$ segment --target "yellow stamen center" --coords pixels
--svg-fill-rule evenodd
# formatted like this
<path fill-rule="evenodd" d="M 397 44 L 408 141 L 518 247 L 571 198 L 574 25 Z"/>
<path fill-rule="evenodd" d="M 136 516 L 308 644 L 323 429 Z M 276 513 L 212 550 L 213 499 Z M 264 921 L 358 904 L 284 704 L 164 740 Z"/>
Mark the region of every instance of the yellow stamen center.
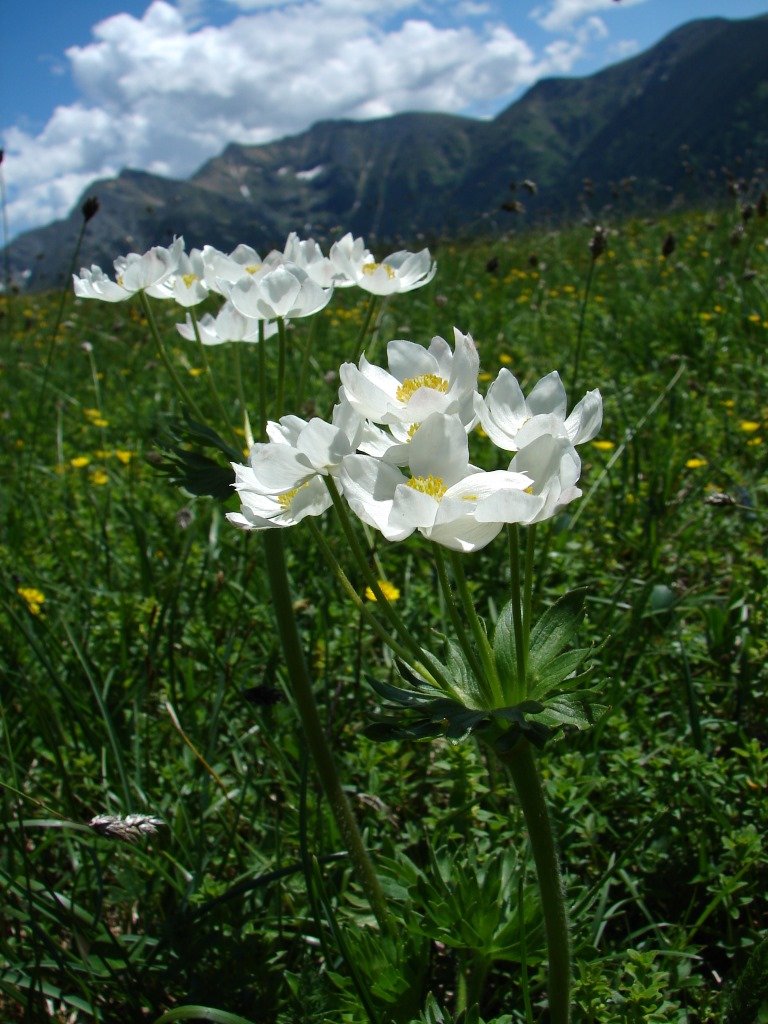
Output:
<path fill-rule="evenodd" d="M 442 478 L 431 475 L 426 476 L 416 476 L 407 481 L 407 486 L 417 491 L 428 495 L 439 501 L 444 495 L 448 489 Z"/>
<path fill-rule="evenodd" d="M 412 397 L 415 392 L 421 388 L 428 388 L 444 394 L 449 390 L 449 382 L 435 373 L 428 373 L 415 377 L 409 378 L 403 381 L 398 388 L 396 394 L 396 398 L 402 402 L 406 402 Z"/>
<path fill-rule="evenodd" d="M 182 274 L 182 280 L 186 288 L 190 288 L 195 282 L 199 280 L 198 276 L 192 273 Z"/>
<path fill-rule="evenodd" d="M 395 270 L 390 265 L 386 264 L 371 262 L 362 265 L 362 272 L 370 276 L 377 272 L 379 269 L 383 268 L 388 279 L 394 279 L 396 276 Z"/>
<path fill-rule="evenodd" d="M 263 264 L 249 264 L 244 267 L 246 273 L 253 275 L 258 272 L 261 268 Z"/>
<path fill-rule="evenodd" d="M 277 499 L 280 505 L 283 510 L 289 510 L 294 499 L 301 489 L 307 486 L 307 481 L 298 486 L 278 496 Z"/>

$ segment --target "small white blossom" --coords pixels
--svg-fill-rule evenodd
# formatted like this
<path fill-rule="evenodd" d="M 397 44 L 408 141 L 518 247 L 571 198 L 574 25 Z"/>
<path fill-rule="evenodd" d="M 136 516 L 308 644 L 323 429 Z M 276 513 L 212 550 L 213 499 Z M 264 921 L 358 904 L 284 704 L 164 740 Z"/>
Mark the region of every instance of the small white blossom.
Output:
<path fill-rule="evenodd" d="M 177 272 L 184 252 L 184 240 L 179 236 L 169 248 L 154 247 L 143 254 L 132 253 L 114 260 L 115 282 L 111 281 L 98 266 L 94 265 L 89 269 L 82 268 L 78 277 L 73 275 L 74 292 L 78 297 L 113 302 L 122 301 L 142 290 L 154 298 L 171 298 L 172 296 L 164 286 L 167 279 Z"/>
<path fill-rule="evenodd" d="M 292 263 L 284 263 L 277 266 L 264 265 L 260 271 L 239 279 L 229 286 L 226 293 L 233 305 L 241 314 L 254 319 L 274 320 L 279 318 L 290 319 L 312 315 L 327 305 L 332 293 L 332 288 L 322 288 L 312 280 L 304 270 Z"/>
<path fill-rule="evenodd" d="M 503 367 L 488 391 L 485 400 L 477 400 L 477 411 L 481 424 L 493 443 L 507 451 L 516 451 L 525 447 L 538 437 L 546 434 L 566 438 L 573 444 L 581 444 L 595 437 L 602 423 L 602 401 L 599 390 L 589 391 L 566 419 L 567 396 L 559 375 L 556 370 L 539 380 L 526 399 L 514 375 Z"/>
<path fill-rule="evenodd" d="M 348 362 L 342 365 L 339 372 L 341 382 L 340 393 L 359 415 L 375 424 L 386 425 L 388 433 L 369 428 L 363 446 L 364 451 L 402 465 L 407 460 L 407 449 L 397 446 L 407 446 L 417 426 L 435 412 L 458 415 L 466 431 L 470 431 L 476 422 L 475 403 L 479 396 L 476 390 L 479 360 L 472 337 L 454 329 L 455 347 L 453 352 L 444 338 L 434 337 L 428 349 L 407 340 L 394 340 L 387 345 L 388 370 L 370 363 L 362 355 L 358 366 Z"/>

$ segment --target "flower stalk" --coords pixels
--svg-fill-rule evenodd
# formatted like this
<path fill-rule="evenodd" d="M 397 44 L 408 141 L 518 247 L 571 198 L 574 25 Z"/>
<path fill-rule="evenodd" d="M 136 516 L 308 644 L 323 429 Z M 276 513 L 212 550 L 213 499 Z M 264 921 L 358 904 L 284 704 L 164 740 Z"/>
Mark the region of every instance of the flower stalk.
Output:
<path fill-rule="evenodd" d="M 570 1024 L 571 953 L 567 911 L 556 843 L 540 777 L 530 742 L 523 736 L 511 750 L 499 753 L 500 758 L 509 767 L 525 820 L 537 873 L 548 952 L 549 970 L 548 996 L 550 1024 Z"/>
<path fill-rule="evenodd" d="M 368 898 L 371 908 L 382 931 L 389 930 L 389 917 L 382 889 L 364 845 L 348 800 L 343 790 L 321 722 L 302 648 L 300 636 L 294 613 L 284 556 L 282 536 L 279 531 L 265 531 L 264 538 L 266 563 L 277 627 L 296 708 L 300 718 L 304 734 L 325 794 L 358 879 Z"/>

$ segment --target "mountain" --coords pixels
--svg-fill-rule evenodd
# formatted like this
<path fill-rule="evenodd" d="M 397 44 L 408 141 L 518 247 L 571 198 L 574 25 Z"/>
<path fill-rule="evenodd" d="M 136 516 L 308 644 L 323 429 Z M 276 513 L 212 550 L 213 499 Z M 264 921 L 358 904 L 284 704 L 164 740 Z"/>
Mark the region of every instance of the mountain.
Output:
<path fill-rule="evenodd" d="M 115 255 L 166 243 L 181 233 L 189 247 L 210 243 L 226 250 L 245 240 L 262 251 L 282 244 L 291 229 L 325 242 L 347 230 L 363 235 L 373 248 L 377 242 L 416 244 L 422 239 L 506 229 L 514 222 L 500 207 L 521 203 L 526 219 L 561 218 L 581 211 L 587 202 L 596 210 L 618 198 L 650 208 L 702 198 L 714 177 L 758 174 L 768 158 L 768 15 L 746 20 L 706 19 L 683 25 L 646 52 L 584 78 L 542 80 L 490 122 L 443 114 L 409 113 L 366 122 L 324 121 L 300 134 L 258 146 L 231 145 L 184 182 L 126 169 L 117 178 L 92 183 L 67 219 L 21 235 L 10 244 L 7 255 L 15 279 L 31 289 L 60 285 L 82 224 L 80 208 L 86 196 L 98 195 L 101 210 L 88 226 L 79 262 L 109 267 Z M 511 191 L 510 182 L 535 181 L 536 190 Z"/>

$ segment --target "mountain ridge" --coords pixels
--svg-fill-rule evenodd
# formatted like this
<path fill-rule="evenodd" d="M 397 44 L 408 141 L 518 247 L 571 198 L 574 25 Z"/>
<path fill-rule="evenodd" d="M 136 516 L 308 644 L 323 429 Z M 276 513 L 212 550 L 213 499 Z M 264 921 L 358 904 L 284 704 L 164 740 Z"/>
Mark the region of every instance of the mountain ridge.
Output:
<path fill-rule="evenodd" d="M 117 254 L 168 242 L 181 233 L 190 247 L 208 242 L 225 250 L 244 240 L 258 249 L 280 246 L 291 229 L 327 242 L 345 230 L 364 235 L 370 245 L 398 242 L 411 245 L 442 236 L 500 231 L 514 223 L 500 207 L 523 208 L 528 220 L 556 219 L 582 212 L 586 203 L 609 203 L 621 192 L 641 196 L 648 205 L 695 199 L 726 163 L 747 176 L 768 160 L 768 127 L 764 113 L 768 99 L 768 13 L 749 19 L 708 18 L 681 25 L 649 49 L 588 76 L 541 79 L 494 118 L 486 121 L 445 113 L 408 112 L 368 121 L 323 120 L 301 133 L 256 146 L 231 143 L 185 180 L 168 179 L 130 168 L 91 185 L 67 218 L 22 234 L 8 246 L 7 257 L 15 279 L 32 290 L 61 284 L 82 223 L 80 207 L 86 196 L 98 195 L 101 211 L 87 227 L 80 262 L 108 267 Z M 538 184 L 523 197 L 509 185 L 526 179 Z"/>

